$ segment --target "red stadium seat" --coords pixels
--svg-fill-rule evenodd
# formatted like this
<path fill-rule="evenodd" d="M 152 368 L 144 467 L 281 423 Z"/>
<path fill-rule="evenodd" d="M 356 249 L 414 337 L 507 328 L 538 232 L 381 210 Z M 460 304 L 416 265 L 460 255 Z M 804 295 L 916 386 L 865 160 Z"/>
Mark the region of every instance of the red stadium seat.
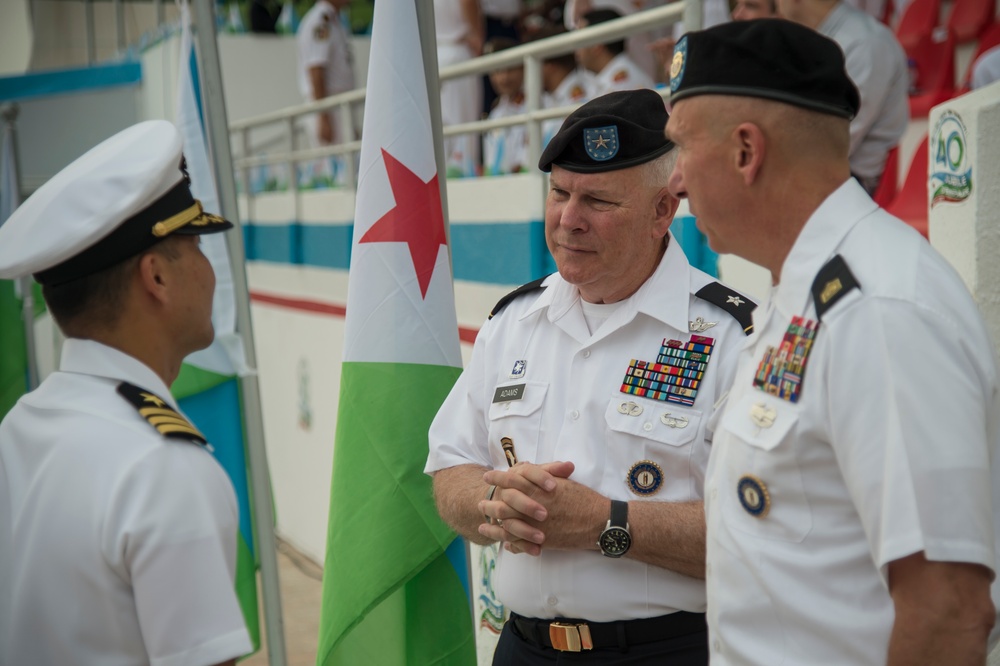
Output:
<path fill-rule="evenodd" d="M 921 233 L 924 237 L 928 237 L 928 137 L 925 137 L 917 149 L 910 164 L 905 180 L 898 194 L 890 204 L 885 207 L 886 211 L 907 223 Z"/>
<path fill-rule="evenodd" d="M 912 0 L 905 8 L 896 31 L 896 37 L 905 50 L 909 53 L 914 49 L 918 48 L 922 40 L 931 33 L 938 24 L 941 0 Z"/>
<path fill-rule="evenodd" d="M 952 6 L 947 23 L 948 29 L 955 35 L 956 43 L 962 44 L 975 40 L 987 27 L 994 18 L 996 6 L 996 0 L 953 0 Z"/>
<path fill-rule="evenodd" d="M 882 178 L 872 197 L 877 204 L 884 208 L 895 198 L 898 190 L 898 175 L 899 171 L 898 162 L 899 147 L 895 146 L 889 151 L 886 162 Z"/>
<path fill-rule="evenodd" d="M 970 61 L 967 69 L 962 81 L 961 87 L 956 91 L 956 95 L 968 92 L 971 88 L 971 84 L 972 72 L 976 62 L 980 56 L 988 50 L 996 46 L 1000 45 L 1000 21 L 996 21 L 990 25 L 980 34 L 976 49 Z"/>
<path fill-rule="evenodd" d="M 955 38 L 949 31 L 943 36 L 935 34 L 929 34 L 922 39 L 916 48 L 907 50 L 908 57 L 915 60 L 917 68 L 917 92 L 909 97 L 911 119 L 927 117 L 932 107 L 952 98 L 955 94 Z"/>

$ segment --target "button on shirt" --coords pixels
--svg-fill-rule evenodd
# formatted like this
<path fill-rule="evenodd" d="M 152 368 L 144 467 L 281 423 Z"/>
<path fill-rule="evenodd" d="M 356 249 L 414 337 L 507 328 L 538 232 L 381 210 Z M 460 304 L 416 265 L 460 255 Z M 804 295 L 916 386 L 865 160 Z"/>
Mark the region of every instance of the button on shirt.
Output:
<path fill-rule="evenodd" d="M 84 666 L 214 664 L 249 653 L 251 645 L 233 587 L 239 514 L 231 481 L 210 453 L 200 445 L 161 436 L 115 389 L 123 379 L 152 392 L 175 407 L 166 385 L 147 367 L 132 357 L 93 341 L 69 339 L 64 342 L 60 371 L 49 376 L 37 390 L 21 398 L 0 427 L 0 664 L 74 664 Z"/>
<path fill-rule="evenodd" d="M 427 472 L 469 463 L 502 470 L 508 466 L 499 440 L 511 437 L 519 460 L 538 463 L 567 459 L 576 465 L 571 478 L 613 499 L 628 501 L 700 501 L 711 437 L 713 406 L 730 383 L 736 350 L 746 337 L 732 315 L 693 295 L 713 278 L 691 267 L 677 242 L 672 240 L 657 270 L 635 294 L 624 301 L 592 335 L 585 321 L 577 289 L 555 274 L 546 279 L 544 289 L 518 297 L 484 325 L 476 339 L 472 358 L 431 425 Z M 539 557 L 500 551 L 495 580 L 497 597 L 514 612 L 534 618 L 571 617 L 599 621 L 652 617 L 676 611 L 704 612 L 704 582 L 628 558 L 610 559 L 595 549 L 591 551 L 543 550 Z M 693 334 L 713 337 L 715 345 L 692 407 L 621 393 L 623 381 L 632 359 L 655 361 L 662 345 L 671 338 L 687 342 Z M 631 467 L 644 459 L 660 465 L 664 479 L 657 494 L 641 499 L 626 482 Z M 520 400 L 495 401 L 498 388 L 524 385 Z M 717 325 L 701 333 L 689 333 L 689 322 L 699 316 Z"/>
<path fill-rule="evenodd" d="M 845 56 L 845 69 L 860 93 L 861 106 L 850 126 L 850 167 L 853 174 L 867 178 L 877 177 L 883 172 L 889 150 L 898 144 L 909 123 L 909 108 L 908 97 L 909 75 L 904 51 L 889 28 L 871 16 L 839 1 L 816 31 L 840 44 Z"/>
<path fill-rule="evenodd" d="M 755 332 L 740 356 L 736 378 L 715 436 L 706 485 L 708 615 L 714 664 L 884 664 L 895 615 L 886 579 L 888 563 L 922 550 L 929 560 L 977 563 L 996 571 L 998 499 L 991 463 L 1000 454 L 997 364 L 990 336 L 967 289 L 950 265 L 916 232 L 878 208 L 852 178 L 829 197 L 809 219 L 786 260 L 767 306 L 754 311 Z M 797 402 L 782 399 L 753 386 L 768 347 L 779 347 L 794 317 L 818 320 L 810 287 L 821 268 L 839 254 L 861 287 L 848 292 L 824 313 L 805 364 Z M 745 479 L 762 484 L 745 491 L 741 501 L 740 483 Z"/>

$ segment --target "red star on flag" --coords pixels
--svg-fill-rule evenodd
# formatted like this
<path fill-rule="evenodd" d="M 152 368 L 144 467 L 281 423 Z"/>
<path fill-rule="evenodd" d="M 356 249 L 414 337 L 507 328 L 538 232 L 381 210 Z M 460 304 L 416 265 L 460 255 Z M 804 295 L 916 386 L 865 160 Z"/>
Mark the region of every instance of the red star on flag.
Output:
<path fill-rule="evenodd" d="M 408 246 L 422 295 L 425 299 L 441 246 L 447 246 L 437 174 L 426 184 L 414 173 L 385 150 L 381 150 L 396 205 L 371 226 L 358 243 L 389 242 L 405 242 Z"/>

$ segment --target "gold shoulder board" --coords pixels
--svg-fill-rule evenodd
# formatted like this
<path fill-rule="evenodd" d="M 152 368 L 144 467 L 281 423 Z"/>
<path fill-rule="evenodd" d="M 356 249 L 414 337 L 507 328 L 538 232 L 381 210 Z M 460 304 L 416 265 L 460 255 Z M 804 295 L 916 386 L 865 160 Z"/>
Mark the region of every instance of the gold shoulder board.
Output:
<path fill-rule="evenodd" d="M 153 393 L 139 387 L 126 382 L 121 382 L 117 388 L 117 392 L 136 408 L 140 415 L 164 437 L 180 439 L 193 442 L 203 446 L 207 446 L 207 441 L 204 435 L 199 431 L 183 416 L 175 410 L 164 400 Z"/>

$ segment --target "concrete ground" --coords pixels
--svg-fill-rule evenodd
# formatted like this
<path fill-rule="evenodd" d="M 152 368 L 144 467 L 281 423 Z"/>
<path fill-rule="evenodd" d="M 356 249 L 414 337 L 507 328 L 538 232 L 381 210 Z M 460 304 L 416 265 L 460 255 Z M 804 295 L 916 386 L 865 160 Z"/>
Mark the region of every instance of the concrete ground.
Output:
<path fill-rule="evenodd" d="M 321 595 L 321 568 L 286 543 L 279 541 L 277 555 L 287 661 L 287 666 L 314 666 L 316 661 Z M 269 664 L 263 618 L 261 622 L 262 645 L 260 651 L 240 663 L 240 666 L 265 666 Z"/>
<path fill-rule="evenodd" d="M 321 567 L 284 542 L 278 541 L 278 559 L 286 648 L 287 666 L 315 666 L 321 601 Z M 262 648 L 256 654 L 241 662 L 239 666 L 269 666 L 263 620 L 261 619 L 262 637 Z M 989 666 L 1000 666 L 1000 645 L 990 656 L 988 662 Z"/>

